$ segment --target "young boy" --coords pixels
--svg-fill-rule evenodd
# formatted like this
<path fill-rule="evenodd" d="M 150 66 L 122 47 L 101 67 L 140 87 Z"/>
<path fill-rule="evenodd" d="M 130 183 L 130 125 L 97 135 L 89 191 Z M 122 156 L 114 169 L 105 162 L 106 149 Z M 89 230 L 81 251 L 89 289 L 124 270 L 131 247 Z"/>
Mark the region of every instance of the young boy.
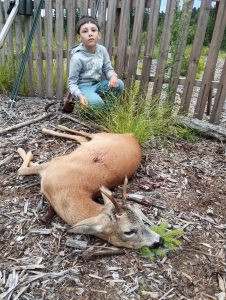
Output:
<path fill-rule="evenodd" d="M 116 95 L 120 94 L 123 90 L 124 85 L 122 80 L 118 79 L 117 75 L 112 67 L 108 52 L 104 46 L 97 44 L 101 37 L 100 32 L 100 28 L 96 19 L 90 16 L 82 16 L 77 25 L 77 33 L 80 44 L 72 48 L 71 51 L 72 56 L 70 62 L 68 82 L 68 86 L 72 99 L 67 99 L 64 105 L 64 111 L 69 112 L 73 110 L 75 101 L 78 99 L 82 107 L 95 106 L 105 106 L 104 98 L 111 98 L 112 94 Z M 101 80 L 102 74 L 106 76 L 107 80 Z"/>

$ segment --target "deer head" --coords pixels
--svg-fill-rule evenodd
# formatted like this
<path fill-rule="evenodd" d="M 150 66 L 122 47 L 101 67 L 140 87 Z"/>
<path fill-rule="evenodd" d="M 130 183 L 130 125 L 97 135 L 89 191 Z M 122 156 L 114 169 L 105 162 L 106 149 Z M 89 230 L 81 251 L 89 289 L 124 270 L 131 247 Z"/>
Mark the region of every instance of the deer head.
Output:
<path fill-rule="evenodd" d="M 102 186 L 100 189 L 104 202 L 103 210 L 96 216 L 83 220 L 72 227 L 69 232 L 80 234 L 87 234 L 94 235 L 102 239 L 106 240 L 110 243 L 116 246 L 137 249 L 141 248 L 143 246 L 147 246 L 155 248 L 162 245 L 162 238 L 154 232 L 150 231 L 144 223 L 152 224 L 136 206 L 133 207 L 129 205 L 125 204 L 127 178 L 124 183 L 123 194 L 123 203 L 121 207 L 110 190 Z"/>

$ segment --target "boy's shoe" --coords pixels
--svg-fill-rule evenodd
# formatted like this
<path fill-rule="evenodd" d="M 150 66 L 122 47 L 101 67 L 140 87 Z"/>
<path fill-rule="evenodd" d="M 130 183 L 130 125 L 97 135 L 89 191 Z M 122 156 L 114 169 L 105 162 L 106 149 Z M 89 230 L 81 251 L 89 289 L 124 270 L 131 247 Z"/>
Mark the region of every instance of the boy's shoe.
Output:
<path fill-rule="evenodd" d="M 73 102 L 71 93 L 69 93 L 65 102 L 64 101 L 63 112 L 70 113 L 74 110 L 75 103 Z"/>

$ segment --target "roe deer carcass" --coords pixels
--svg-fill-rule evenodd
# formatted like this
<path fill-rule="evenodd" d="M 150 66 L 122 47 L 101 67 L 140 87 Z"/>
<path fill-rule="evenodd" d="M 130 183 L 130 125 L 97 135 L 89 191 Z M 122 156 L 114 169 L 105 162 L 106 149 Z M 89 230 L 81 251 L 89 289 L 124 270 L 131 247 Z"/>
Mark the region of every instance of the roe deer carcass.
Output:
<path fill-rule="evenodd" d="M 80 234 L 87 234 L 94 235 L 109 242 L 114 245 L 124 247 L 137 249 L 143 246 L 158 247 L 162 241 L 159 235 L 149 230 L 145 224 L 148 220 L 139 209 L 126 204 L 125 202 L 120 206 L 109 189 L 122 183 L 126 176 L 131 177 L 140 165 L 141 157 L 141 150 L 139 144 L 132 134 L 121 134 L 101 133 L 91 134 L 73 130 L 59 124 L 60 129 L 67 131 L 74 134 L 67 134 L 49 130 L 44 128 L 42 133 L 73 139 L 82 145 L 71 153 L 67 155 L 54 158 L 48 162 L 40 164 L 31 162 L 33 157 L 31 152 L 26 153 L 22 148 L 18 148 L 18 152 L 23 159 L 23 163 L 17 172 L 21 175 L 39 174 L 41 177 L 41 191 L 48 200 L 54 211 L 67 223 L 73 227 L 68 231 Z M 104 201 L 104 205 L 94 201 L 94 198 L 101 192 Z M 124 199 L 125 197 L 125 188 L 126 184 L 124 184 Z"/>

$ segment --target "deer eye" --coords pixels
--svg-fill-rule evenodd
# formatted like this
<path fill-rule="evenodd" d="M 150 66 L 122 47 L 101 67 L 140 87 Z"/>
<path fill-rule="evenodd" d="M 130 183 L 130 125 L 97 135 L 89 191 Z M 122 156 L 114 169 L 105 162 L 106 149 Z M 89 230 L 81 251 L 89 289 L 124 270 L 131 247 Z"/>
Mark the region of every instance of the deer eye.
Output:
<path fill-rule="evenodd" d="M 137 232 L 134 230 L 128 230 L 130 231 L 126 231 L 123 233 L 127 236 L 131 236 Z"/>

